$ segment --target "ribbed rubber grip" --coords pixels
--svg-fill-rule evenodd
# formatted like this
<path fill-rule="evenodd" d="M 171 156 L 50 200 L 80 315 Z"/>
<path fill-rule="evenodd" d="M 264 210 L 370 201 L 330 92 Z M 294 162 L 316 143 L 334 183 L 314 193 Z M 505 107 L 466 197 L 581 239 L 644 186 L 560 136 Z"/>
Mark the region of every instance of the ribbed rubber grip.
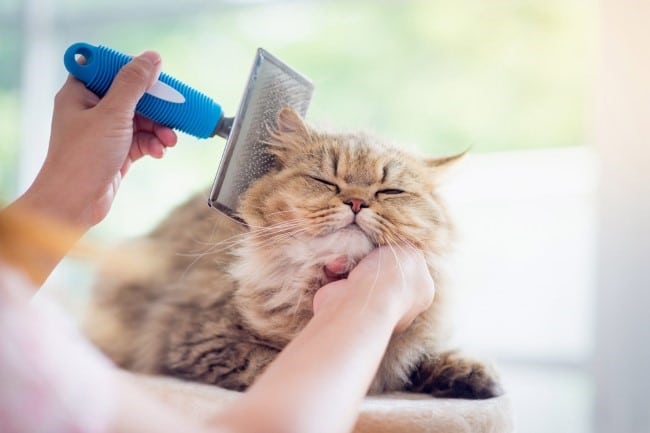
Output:
<path fill-rule="evenodd" d="M 200 138 L 206 138 L 212 136 L 219 122 L 223 116 L 223 111 L 220 105 L 204 94 L 165 73 L 160 73 L 159 81 L 170 87 L 162 86 L 162 91 L 157 92 L 149 91 L 141 98 L 136 107 L 138 113 L 163 125 L 176 129 Z M 82 42 L 71 45 L 64 54 L 64 63 L 67 70 L 75 77 L 84 83 L 86 87 L 102 98 L 105 95 L 119 70 L 133 58 L 104 46 L 95 46 Z M 80 63 L 77 57 L 82 57 L 85 61 Z"/>

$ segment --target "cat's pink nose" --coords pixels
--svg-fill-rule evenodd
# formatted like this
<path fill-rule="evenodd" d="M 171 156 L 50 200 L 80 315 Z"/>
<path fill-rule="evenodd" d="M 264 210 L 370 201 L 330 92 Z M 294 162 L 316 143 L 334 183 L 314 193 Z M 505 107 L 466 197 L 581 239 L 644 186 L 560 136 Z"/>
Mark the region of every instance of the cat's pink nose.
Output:
<path fill-rule="evenodd" d="M 356 214 L 360 212 L 362 208 L 364 208 L 368 207 L 367 203 L 363 199 L 357 198 L 351 198 L 343 202 L 345 203 L 345 204 L 350 206 L 353 212 Z"/>

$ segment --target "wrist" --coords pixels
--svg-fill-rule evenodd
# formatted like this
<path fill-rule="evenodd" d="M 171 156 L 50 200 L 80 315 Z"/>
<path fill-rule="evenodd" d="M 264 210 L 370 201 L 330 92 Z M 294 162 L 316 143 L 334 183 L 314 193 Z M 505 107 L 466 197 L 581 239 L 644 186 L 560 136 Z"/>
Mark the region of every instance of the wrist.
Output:
<path fill-rule="evenodd" d="M 0 218 L 4 226 L 0 230 L 5 232 L 2 237 L 6 248 L 0 248 L 3 258 L 16 267 L 21 269 L 37 286 L 41 285 L 63 257 L 74 245 L 85 232 L 70 224 L 65 218 L 46 206 L 42 206 L 42 198 L 38 193 L 31 189 L 2 211 Z"/>
<path fill-rule="evenodd" d="M 82 189 L 82 185 L 75 185 L 75 189 L 71 190 L 70 186 L 73 182 L 68 179 L 63 182 L 56 176 L 49 175 L 41 171 L 29 189 L 16 201 L 24 209 L 37 214 L 42 217 L 50 219 L 54 222 L 84 232 L 91 227 L 85 220 L 84 216 L 87 211 L 89 200 L 86 199 Z"/>

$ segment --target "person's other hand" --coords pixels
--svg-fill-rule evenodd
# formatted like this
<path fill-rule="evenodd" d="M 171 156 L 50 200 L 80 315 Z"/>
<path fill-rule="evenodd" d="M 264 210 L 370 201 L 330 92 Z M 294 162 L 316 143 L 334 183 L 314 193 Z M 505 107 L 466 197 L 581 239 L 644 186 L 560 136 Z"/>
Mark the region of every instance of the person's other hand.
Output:
<path fill-rule="evenodd" d="M 314 313 L 317 314 L 325 308 L 340 308 L 345 305 L 357 304 L 359 308 L 377 307 L 391 316 L 387 319 L 395 320 L 395 331 L 399 332 L 407 328 L 417 316 L 431 305 L 436 291 L 422 252 L 413 249 L 394 246 L 390 247 L 384 246 L 376 249 L 363 259 L 358 264 L 350 273 L 347 279 L 342 279 L 328 284 L 319 289 L 314 298 Z"/>
<path fill-rule="evenodd" d="M 70 76 L 55 98 L 51 137 L 47 156 L 44 164 L 31 189 L 38 199 L 37 206 L 66 221 L 86 229 L 101 221 L 109 210 L 121 181 L 131 163 L 145 155 L 161 159 L 166 148 L 175 145 L 177 138 L 174 131 L 135 114 L 136 104 L 146 91 L 157 79 L 160 72 L 161 60 L 156 52 L 145 52 L 123 67 L 117 75 L 106 95 L 100 99 L 75 78 Z"/>

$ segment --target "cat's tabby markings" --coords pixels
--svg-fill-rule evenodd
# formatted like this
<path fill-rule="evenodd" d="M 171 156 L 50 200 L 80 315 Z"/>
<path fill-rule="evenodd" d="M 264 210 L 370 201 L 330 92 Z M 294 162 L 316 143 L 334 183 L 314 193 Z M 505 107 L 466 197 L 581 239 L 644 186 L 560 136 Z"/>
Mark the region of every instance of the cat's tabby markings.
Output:
<path fill-rule="evenodd" d="M 239 215 L 247 224 L 247 228 L 206 207 L 204 195 L 195 197 L 175 210 L 147 237 L 134 243 L 153 247 L 162 265 L 149 275 L 134 278 L 108 275 L 100 280 L 87 325 L 88 333 L 98 346 L 123 367 L 140 372 L 171 375 L 237 390 L 246 389 L 312 316 L 312 303 L 315 292 L 323 285 L 344 274 L 377 245 L 422 249 L 437 289 L 435 301 L 406 331 L 394 335 L 369 392 L 373 393 L 404 390 L 444 397 L 488 398 L 501 393 L 496 378 L 486 366 L 445 350 L 444 302 L 446 298 L 442 263 L 451 243 L 453 226 L 436 190 L 440 173 L 459 156 L 431 159 L 419 159 L 365 134 L 326 133 L 306 125 L 294 111 L 281 110 L 269 147 L 277 166 L 250 186 L 238 208 Z M 325 263 L 338 263 L 336 272 L 325 270 Z"/>

